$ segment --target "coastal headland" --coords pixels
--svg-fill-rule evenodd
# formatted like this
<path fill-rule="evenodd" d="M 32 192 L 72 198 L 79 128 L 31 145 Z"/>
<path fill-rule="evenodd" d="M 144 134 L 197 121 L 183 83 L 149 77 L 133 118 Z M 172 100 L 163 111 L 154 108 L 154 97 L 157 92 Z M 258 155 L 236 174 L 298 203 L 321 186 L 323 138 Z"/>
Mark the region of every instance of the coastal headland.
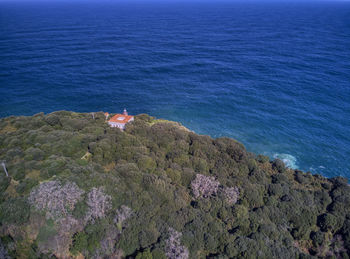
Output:
<path fill-rule="evenodd" d="M 126 124 L 123 130 L 110 127 L 103 112 L 83 113 L 59 111 L 48 114 L 41 113 L 31 116 L 12 116 L 0 119 L 0 258 L 193 258 L 347 258 L 350 251 L 350 189 L 347 179 L 341 177 L 329 178 L 289 168 L 280 160 L 248 152 L 242 144 L 233 139 L 223 137 L 215 139 L 205 135 L 199 135 L 176 122 L 157 119 L 146 114 L 135 115 L 134 121 Z"/>

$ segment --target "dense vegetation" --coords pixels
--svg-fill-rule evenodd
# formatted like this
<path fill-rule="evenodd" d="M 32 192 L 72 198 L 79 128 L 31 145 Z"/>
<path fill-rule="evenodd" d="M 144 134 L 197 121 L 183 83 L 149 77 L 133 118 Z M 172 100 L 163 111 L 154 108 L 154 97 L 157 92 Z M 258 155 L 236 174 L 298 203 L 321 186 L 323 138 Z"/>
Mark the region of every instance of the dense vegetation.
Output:
<path fill-rule="evenodd" d="M 347 258 L 350 250 L 350 189 L 346 179 L 340 177 L 331 179 L 287 168 L 280 160 L 270 161 L 268 157 L 247 152 L 243 145 L 232 139 L 226 138 L 214 139 L 196 134 L 176 123 L 157 120 L 147 115 L 138 115 L 125 131 L 108 127 L 103 113 L 87 114 L 62 111 L 46 115 L 42 113 L 29 117 L 9 117 L 0 120 L 0 160 L 4 161 L 9 175 L 0 166 L 0 258 L 84 258 L 181 258 L 315 258 L 320 257 Z"/>

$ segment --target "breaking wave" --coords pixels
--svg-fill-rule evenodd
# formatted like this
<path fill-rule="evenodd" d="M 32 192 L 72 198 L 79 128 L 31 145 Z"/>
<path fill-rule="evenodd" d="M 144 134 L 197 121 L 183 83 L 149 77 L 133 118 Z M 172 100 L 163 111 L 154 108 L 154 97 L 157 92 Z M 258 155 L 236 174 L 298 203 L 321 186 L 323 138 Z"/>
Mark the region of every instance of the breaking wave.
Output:
<path fill-rule="evenodd" d="M 298 169 L 297 160 L 293 155 L 281 153 L 275 153 L 273 156 L 273 158 L 277 158 L 283 161 L 287 167 L 294 169 Z"/>

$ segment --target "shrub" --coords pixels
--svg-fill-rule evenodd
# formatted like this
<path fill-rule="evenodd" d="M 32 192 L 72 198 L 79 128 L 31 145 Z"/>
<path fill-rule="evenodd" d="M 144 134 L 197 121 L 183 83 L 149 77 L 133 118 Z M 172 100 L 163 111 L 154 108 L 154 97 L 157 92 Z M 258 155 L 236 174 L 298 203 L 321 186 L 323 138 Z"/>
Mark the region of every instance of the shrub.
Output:
<path fill-rule="evenodd" d="M 325 232 L 329 230 L 334 231 L 338 230 L 340 228 L 339 223 L 339 221 L 336 216 L 330 213 L 324 213 L 318 217 L 317 223 L 321 230 Z"/>
<path fill-rule="evenodd" d="M 153 259 L 153 257 L 152 253 L 151 253 L 149 248 L 148 248 L 142 252 L 140 252 L 137 254 L 136 259 Z"/>
<path fill-rule="evenodd" d="M 10 176 L 12 177 L 17 181 L 21 180 L 25 178 L 25 170 L 24 161 L 19 161 L 19 162 L 10 168 L 8 168 L 9 177 Z"/>
<path fill-rule="evenodd" d="M 283 173 L 287 170 L 286 169 L 285 165 L 283 161 L 279 159 L 275 159 L 272 164 L 272 167 L 278 171 L 278 172 Z"/>
<path fill-rule="evenodd" d="M 325 234 L 323 232 L 319 231 L 312 231 L 310 235 L 311 240 L 312 240 L 314 245 L 317 246 L 321 245 L 324 242 L 325 238 Z"/>
<path fill-rule="evenodd" d="M 167 258 L 164 252 L 158 248 L 156 248 L 152 250 L 152 257 L 155 259 L 167 259 Z"/>
<path fill-rule="evenodd" d="M 78 201 L 75 206 L 73 212 L 72 210 L 72 214 L 75 218 L 79 219 L 83 219 L 85 216 L 88 210 L 88 206 L 84 200 L 80 200 L 82 201 Z"/>
<path fill-rule="evenodd" d="M 257 157 L 257 161 L 259 161 L 261 163 L 265 163 L 270 161 L 269 157 L 267 156 L 266 156 L 259 154 Z"/>
<path fill-rule="evenodd" d="M 3 224 L 16 224 L 20 225 L 25 223 L 28 221 L 30 213 L 30 207 L 25 198 L 11 198 L 3 202 L 0 206 L 0 222 Z"/>
<path fill-rule="evenodd" d="M 310 182 L 310 178 L 307 177 L 306 174 L 305 174 L 302 172 L 298 170 L 295 170 L 295 180 L 301 184 L 306 184 Z"/>
<path fill-rule="evenodd" d="M 257 171 L 258 167 L 258 166 L 255 159 L 249 159 L 248 162 L 248 168 L 250 173 Z"/>
<path fill-rule="evenodd" d="M 156 162 L 150 157 L 146 156 L 142 156 L 138 159 L 137 163 L 140 170 L 145 172 L 148 173 L 153 173 L 157 166 Z"/>
<path fill-rule="evenodd" d="M 5 173 L 3 172 L 1 166 L 0 168 L 0 174 L 1 172 L 0 179 L 0 193 L 3 193 L 8 187 L 10 185 L 11 179 L 10 177 L 6 177 Z"/>
<path fill-rule="evenodd" d="M 37 237 L 37 242 L 40 243 L 45 243 L 49 242 L 49 240 L 57 234 L 57 231 L 53 220 L 48 220 L 44 226 L 40 228 L 40 230 Z"/>
<path fill-rule="evenodd" d="M 60 124 L 60 120 L 59 116 L 58 116 L 54 114 L 49 114 L 51 115 L 47 115 L 45 119 L 46 122 L 51 126 L 61 125 Z"/>
<path fill-rule="evenodd" d="M 150 223 L 141 230 L 138 234 L 138 238 L 140 246 L 141 247 L 146 247 L 150 246 L 154 243 L 156 243 L 158 238 L 159 238 L 160 234 L 155 226 L 155 224 L 154 223 Z"/>
<path fill-rule="evenodd" d="M 88 245 L 88 237 L 85 232 L 78 232 L 73 236 L 73 240 L 72 245 L 70 251 L 71 251 L 73 255 L 77 255 L 80 252 L 82 252 L 87 249 Z"/>
<path fill-rule="evenodd" d="M 272 176 L 272 182 L 276 184 L 277 183 L 283 183 L 288 182 L 288 179 L 286 175 L 284 174 L 276 174 Z"/>
<path fill-rule="evenodd" d="M 282 188 L 281 184 L 270 184 L 268 188 L 269 195 L 274 195 L 279 197 L 281 196 L 283 192 L 283 188 Z"/>
<path fill-rule="evenodd" d="M 16 187 L 16 191 L 20 194 L 28 194 L 34 186 L 38 185 L 38 180 L 29 178 L 27 178 L 20 182 L 20 184 Z"/>

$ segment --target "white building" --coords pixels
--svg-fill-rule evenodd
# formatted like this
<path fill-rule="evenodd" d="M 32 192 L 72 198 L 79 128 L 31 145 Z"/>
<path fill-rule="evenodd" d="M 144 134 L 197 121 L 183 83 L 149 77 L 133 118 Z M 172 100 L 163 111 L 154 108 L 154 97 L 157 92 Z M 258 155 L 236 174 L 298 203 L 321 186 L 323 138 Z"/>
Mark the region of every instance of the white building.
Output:
<path fill-rule="evenodd" d="M 125 125 L 130 122 L 134 121 L 134 116 L 129 116 L 126 110 L 125 108 L 123 114 L 117 114 L 113 116 L 109 121 L 108 119 L 108 124 L 112 127 L 117 127 L 123 130 L 125 129 Z"/>

